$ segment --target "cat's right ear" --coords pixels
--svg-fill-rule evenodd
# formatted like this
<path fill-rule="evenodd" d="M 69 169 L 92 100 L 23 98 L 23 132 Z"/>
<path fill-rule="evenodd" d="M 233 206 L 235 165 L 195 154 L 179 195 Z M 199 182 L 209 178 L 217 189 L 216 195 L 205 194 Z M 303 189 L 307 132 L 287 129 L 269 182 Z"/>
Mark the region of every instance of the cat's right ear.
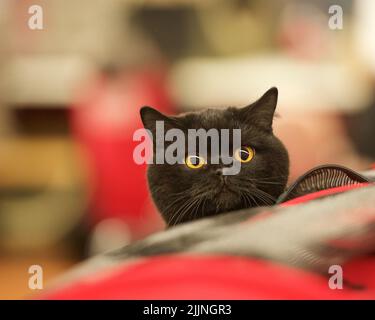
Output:
<path fill-rule="evenodd" d="M 272 125 L 276 107 L 278 98 L 278 90 L 276 87 L 272 87 L 260 98 L 256 101 L 250 105 L 242 109 L 243 118 L 251 123 L 255 123 L 259 126 L 267 130 L 272 131 Z"/>
<path fill-rule="evenodd" d="M 175 128 L 177 125 L 174 119 L 165 115 L 153 108 L 148 106 L 145 106 L 140 109 L 140 114 L 142 122 L 145 128 L 146 129 L 150 130 L 153 135 L 155 136 L 156 132 L 156 122 L 158 121 L 162 121 L 164 125 L 165 130 L 172 129 L 170 128 Z"/>

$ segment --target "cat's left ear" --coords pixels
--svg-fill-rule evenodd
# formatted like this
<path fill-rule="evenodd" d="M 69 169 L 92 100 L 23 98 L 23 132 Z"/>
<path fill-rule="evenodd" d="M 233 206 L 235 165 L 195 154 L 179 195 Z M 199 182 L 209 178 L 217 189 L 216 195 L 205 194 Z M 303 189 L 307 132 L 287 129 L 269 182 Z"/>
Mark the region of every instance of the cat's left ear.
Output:
<path fill-rule="evenodd" d="M 250 105 L 245 107 L 241 109 L 245 120 L 255 124 L 267 130 L 272 130 L 272 126 L 273 120 L 278 98 L 278 90 L 276 87 L 272 87 L 259 99 L 255 102 Z"/>
<path fill-rule="evenodd" d="M 156 122 L 162 122 L 166 131 L 170 129 L 179 128 L 179 124 L 175 117 L 165 115 L 157 110 L 148 106 L 145 106 L 141 108 L 140 113 L 141 119 L 143 124 L 145 128 L 146 129 L 150 130 L 154 137 L 156 136 Z"/>

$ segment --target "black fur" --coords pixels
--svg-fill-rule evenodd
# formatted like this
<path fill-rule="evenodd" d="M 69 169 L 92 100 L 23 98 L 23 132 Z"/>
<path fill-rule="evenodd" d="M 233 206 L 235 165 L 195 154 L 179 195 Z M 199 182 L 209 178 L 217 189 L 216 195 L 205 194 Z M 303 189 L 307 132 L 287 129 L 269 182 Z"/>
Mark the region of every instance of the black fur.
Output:
<path fill-rule="evenodd" d="M 287 151 L 279 139 L 274 136 L 272 129 L 272 124 L 277 102 L 278 92 L 276 88 L 270 88 L 258 101 L 244 108 L 211 109 L 168 117 L 149 107 L 141 108 L 141 117 L 145 128 L 151 130 L 155 136 L 155 121 L 164 119 L 165 129 L 178 128 L 187 133 L 187 129 L 241 129 L 241 146 L 249 146 L 255 149 L 255 156 L 251 162 L 241 164 L 241 170 L 239 174 L 231 176 L 224 176 L 215 174 L 222 164 L 207 164 L 203 169 L 189 169 L 183 164 L 151 164 L 148 168 L 148 183 L 151 194 L 156 205 L 166 222 L 169 226 L 225 212 L 275 203 L 276 199 L 285 189 L 289 172 L 289 161 Z"/>

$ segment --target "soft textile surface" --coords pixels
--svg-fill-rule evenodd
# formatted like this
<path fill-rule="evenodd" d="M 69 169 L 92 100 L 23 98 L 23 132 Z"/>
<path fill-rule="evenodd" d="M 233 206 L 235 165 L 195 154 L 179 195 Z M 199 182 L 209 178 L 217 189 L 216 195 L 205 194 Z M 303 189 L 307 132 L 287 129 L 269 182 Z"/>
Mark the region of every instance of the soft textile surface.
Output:
<path fill-rule="evenodd" d="M 375 298 L 375 258 L 371 256 L 375 249 L 375 186 L 367 185 L 348 190 L 344 188 L 340 194 L 336 188 L 331 196 L 291 206 L 278 206 L 241 211 L 182 225 L 154 235 L 118 251 L 94 258 L 61 279 L 43 298 L 93 299 L 100 298 L 136 298 L 143 299 L 169 298 L 236 299 L 241 298 L 338 299 Z M 344 268 L 344 290 L 331 290 L 328 286 L 328 267 L 339 264 Z"/>

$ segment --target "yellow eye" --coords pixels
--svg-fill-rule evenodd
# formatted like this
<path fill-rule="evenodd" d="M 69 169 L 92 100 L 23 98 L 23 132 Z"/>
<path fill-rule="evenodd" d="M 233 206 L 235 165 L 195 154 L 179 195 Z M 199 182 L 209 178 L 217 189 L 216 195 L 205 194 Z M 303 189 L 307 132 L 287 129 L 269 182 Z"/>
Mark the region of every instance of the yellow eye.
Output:
<path fill-rule="evenodd" d="M 255 154 L 255 150 L 250 147 L 241 147 L 239 150 L 238 148 L 234 154 L 234 156 L 236 160 L 241 162 L 244 163 L 250 162 L 253 158 Z"/>
<path fill-rule="evenodd" d="M 185 162 L 186 166 L 192 169 L 198 169 L 204 166 L 205 162 L 206 163 L 203 157 L 201 157 L 193 155 L 190 155 L 185 158 Z"/>

